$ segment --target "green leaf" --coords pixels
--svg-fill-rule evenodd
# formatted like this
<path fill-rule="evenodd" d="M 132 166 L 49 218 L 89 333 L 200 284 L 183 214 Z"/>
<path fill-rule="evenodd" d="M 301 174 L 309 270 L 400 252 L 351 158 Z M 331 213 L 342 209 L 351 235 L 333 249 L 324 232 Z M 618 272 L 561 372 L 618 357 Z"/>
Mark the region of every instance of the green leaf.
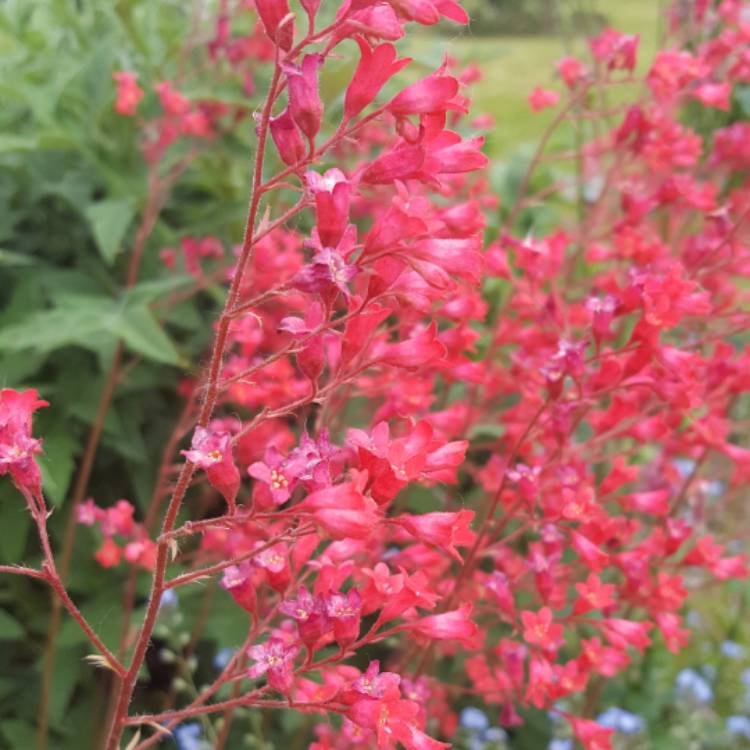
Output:
<path fill-rule="evenodd" d="M 26 266 L 35 264 L 36 260 L 30 256 L 2 249 L 0 249 L 0 266 Z"/>
<path fill-rule="evenodd" d="M 83 669 L 83 664 L 79 645 L 71 648 L 61 649 L 58 654 L 55 674 L 54 689 L 51 694 L 49 710 L 51 720 L 56 724 L 63 720 L 74 689 Z"/>
<path fill-rule="evenodd" d="M 141 354 L 148 359 L 162 363 L 175 365 L 179 363 L 180 357 L 172 342 L 160 327 L 153 314 L 145 304 L 126 308 L 119 323 L 117 330 L 129 348 Z"/>
<path fill-rule="evenodd" d="M 0 138 L 0 154 L 5 152 L 24 151 L 33 151 L 38 148 L 38 138 L 27 136 L 20 136 L 9 134 L 3 134 Z"/>
<path fill-rule="evenodd" d="M 0 609 L 0 640 L 14 640 L 22 638 L 25 634 L 23 627 L 19 624 L 17 620 L 4 610 Z"/>
<path fill-rule="evenodd" d="M 735 88 L 734 94 L 735 98 L 739 104 L 740 108 L 745 116 L 750 116 L 750 86 L 740 86 Z"/>
<path fill-rule="evenodd" d="M 31 520 L 28 510 L 20 494 L 12 486 L 10 482 L 4 481 L 0 487 L 0 557 L 6 564 L 16 564 L 21 562 L 28 535 L 28 531 Z"/>
<path fill-rule="evenodd" d="M 65 346 L 77 345 L 98 353 L 107 343 L 121 338 L 128 348 L 153 361 L 174 365 L 180 363 L 180 357 L 172 342 L 160 326 L 153 314 L 145 304 L 125 305 L 120 301 L 107 297 L 80 294 L 57 297 L 57 307 L 31 314 L 17 324 L 8 326 L 0 332 L 0 350 L 17 351 L 26 349 L 46 353 Z"/>
<path fill-rule="evenodd" d="M 33 727 L 22 720 L 18 719 L 4 719 L 2 723 L 2 735 L 9 742 L 8 747 L 17 748 L 29 748 L 34 747 L 36 740 L 35 732 Z"/>
<path fill-rule="evenodd" d="M 124 235 L 132 221 L 135 214 L 135 204 L 130 198 L 121 200 L 105 200 L 90 205 L 85 212 L 101 254 L 106 263 L 112 264 L 121 248 Z"/>
<path fill-rule="evenodd" d="M 38 311 L 27 316 L 19 323 L 5 327 L 0 333 L 0 349 L 15 351 L 30 349 L 45 353 L 69 345 L 76 344 L 96 351 L 95 338 L 112 327 L 115 313 L 113 309 L 113 300 L 105 297 L 82 295 L 70 295 L 58 298 L 58 305 L 52 309 Z"/>
<path fill-rule="evenodd" d="M 177 290 L 185 288 L 196 281 L 188 274 L 172 274 L 165 278 L 141 282 L 125 292 L 123 296 L 126 304 L 135 306 L 146 303 L 149 304 Z M 0 254 L 0 263 L 3 257 Z"/>
<path fill-rule="evenodd" d="M 64 500 L 68 490 L 75 466 L 75 456 L 80 447 L 78 443 L 73 437 L 66 433 L 57 431 L 46 435 L 44 445 L 44 453 L 40 462 L 45 493 L 54 505 L 60 505 Z"/>

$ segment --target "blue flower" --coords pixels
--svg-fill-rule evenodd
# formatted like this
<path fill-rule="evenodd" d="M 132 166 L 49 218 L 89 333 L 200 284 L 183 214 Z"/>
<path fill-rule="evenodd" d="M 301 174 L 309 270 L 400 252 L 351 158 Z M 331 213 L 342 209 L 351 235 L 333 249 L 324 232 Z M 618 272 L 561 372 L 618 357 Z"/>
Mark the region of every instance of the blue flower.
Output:
<path fill-rule="evenodd" d="M 223 648 L 214 656 L 213 663 L 214 667 L 219 670 L 223 670 L 227 665 L 235 653 L 235 650 L 230 648 Z"/>
<path fill-rule="evenodd" d="M 673 465 L 678 471 L 683 478 L 686 478 L 694 471 L 696 462 L 693 460 L 685 458 L 678 458 L 673 461 Z"/>
<path fill-rule="evenodd" d="M 207 746 L 203 739 L 203 731 L 201 725 L 196 722 L 190 722 L 179 726 L 174 729 L 173 734 L 179 750 L 204 750 Z"/>
<path fill-rule="evenodd" d="M 162 593 L 159 604 L 159 609 L 166 607 L 177 607 L 179 603 L 178 597 L 176 593 L 171 589 L 167 589 Z"/>
<path fill-rule="evenodd" d="M 704 487 L 706 494 L 712 497 L 719 497 L 725 493 L 726 487 L 726 483 L 720 480 L 714 480 L 705 483 Z"/>
<path fill-rule="evenodd" d="M 484 739 L 486 742 L 499 743 L 504 742 L 507 738 L 507 734 L 502 728 L 498 727 L 489 727 L 484 734 Z"/>
<path fill-rule="evenodd" d="M 735 715 L 727 718 L 726 723 L 726 728 L 729 733 L 749 739 L 750 739 L 750 718 L 739 715 Z"/>
<path fill-rule="evenodd" d="M 597 722 L 602 725 L 623 734 L 635 734 L 643 731 L 645 725 L 641 716 L 617 707 L 610 707 L 597 717 Z"/>
<path fill-rule="evenodd" d="M 689 696 L 694 700 L 700 703 L 710 703 L 713 699 L 713 691 L 707 680 L 696 671 L 692 669 L 684 669 L 677 675 L 676 682 L 676 686 L 679 692 L 685 696 Z"/>
<path fill-rule="evenodd" d="M 473 732 L 483 732 L 489 728 L 490 724 L 489 719 L 483 710 L 471 706 L 462 709 L 459 720 L 462 727 Z"/>
<path fill-rule="evenodd" d="M 573 741 L 570 739 L 565 739 L 560 738 L 556 739 L 553 739 L 549 745 L 547 750 L 573 750 Z"/>
<path fill-rule="evenodd" d="M 725 656 L 732 659 L 740 659 L 745 655 L 745 650 L 743 646 L 731 640 L 726 640 L 721 645 L 721 653 Z"/>

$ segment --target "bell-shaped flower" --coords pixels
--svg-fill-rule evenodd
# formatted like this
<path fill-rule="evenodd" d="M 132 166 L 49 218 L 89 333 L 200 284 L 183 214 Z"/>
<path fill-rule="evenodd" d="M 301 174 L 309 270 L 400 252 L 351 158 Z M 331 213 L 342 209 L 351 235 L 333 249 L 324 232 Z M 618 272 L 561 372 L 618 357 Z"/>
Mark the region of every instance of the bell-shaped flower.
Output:
<path fill-rule="evenodd" d="M 335 539 L 364 539 L 369 538 L 381 520 L 376 503 L 370 498 L 364 496 L 355 481 L 349 481 L 341 484 L 319 490 L 311 494 L 298 506 L 299 510 L 310 514 L 315 522 Z"/>
<path fill-rule="evenodd" d="M 295 599 L 286 599 L 281 603 L 279 608 L 282 613 L 294 619 L 296 623 L 302 641 L 310 652 L 314 651 L 315 646 L 332 628 L 332 624 L 326 613 L 326 604 L 322 597 L 312 595 L 305 586 L 300 586 Z"/>
<path fill-rule="evenodd" d="M 234 512 L 236 499 L 240 484 L 240 473 L 234 462 L 232 452 L 232 436 L 228 433 L 198 426 L 195 430 L 190 450 L 180 452 L 192 463 L 205 471 L 209 482 L 226 499 L 230 512 Z"/>
<path fill-rule="evenodd" d="M 306 154 L 306 148 L 300 132 L 291 115 L 288 106 L 278 115 L 269 119 L 269 128 L 272 138 L 282 160 L 288 165 L 292 166 L 302 161 Z"/>
<path fill-rule="evenodd" d="M 334 638 L 342 650 L 358 639 L 362 612 L 362 599 L 358 589 L 352 589 L 345 594 L 338 592 L 330 593 L 324 597 L 326 614 L 333 626 Z"/>
<path fill-rule="evenodd" d="M 312 150 L 315 137 L 320 129 L 323 113 L 323 104 L 321 100 L 319 91 L 318 72 L 323 60 L 322 56 L 318 54 L 309 54 L 304 57 L 301 65 L 290 63 L 283 63 L 282 68 L 287 76 L 289 111 L 294 122 L 307 138 Z"/>
<path fill-rule="evenodd" d="M 316 226 L 320 244 L 325 248 L 334 248 L 339 245 L 349 221 L 349 207 L 352 185 L 344 173 L 338 167 L 326 171 L 323 175 L 311 170 L 305 174 L 307 188 L 314 198 L 316 213 Z"/>
<path fill-rule="evenodd" d="M 436 512 L 419 515 L 402 514 L 393 520 L 422 542 L 445 550 L 458 561 L 463 562 L 456 546 L 469 546 L 475 541 L 475 534 L 469 527 L 474 516 L 474 511 L 464 509 L 457 512 Z"/>
<path fill-rule="evenodd" d="M 250 562 L 244 561 L 236 565 L 231 565 L 224 569 L 220 585 L 230 594 L 237 604 L 250 613 L 255 613 L 257 608 L 256 585 L 254 569 Z"/>
<path fill-rule="evenodd" d="M 255 0 L 255 6 L 268 36 L 283 50 L 287 51 L 291 49 L 294 33 L 294 27 L 291 19 L 285 20 L 290 13 L 290 8 L 287 0 Z"/>
<path fill-rule="evenodd" d="M 472 606 L 466 604 L 455 610 L 424 617 L 412 624 L 413 631 L 430 640 L 456 640 L 470 648 L 474 646 L 479 629 L 475 622 L 470 617 Z"/>
<path fill-rule="evenodd" d="M 407 87 L 394 97 L 388 105 L 388 109 L 394 116 L 419 115 L 445 112 L 450 109 L 462 109 L 455 99 L 459 89 L 459 82 L 455 77 L 445 74 L 443 67 L 432 74 Z"/>
<path fill-rule="evenodd" d="M 266 675 L 270 687 L 286 695 L 290 691 L 293 677 L 292 670 L 293 661 L 299 651 L 299 647 L 287 644 L 280 638 L 272 637 L 263 644 L 249 647 L 247 652 L 249 657 L 256 662 L 248 669 L 247 673 L 250 678 L 255 678 Z"/>
<path fill-rule="evenodd" d="M 344 103 L 344 119 L 348 121 L 357 115 L 371 103 L 388 80 L 411 61 L 409 57 L 397 61 L 397 51 L 394 45 L 386 43 L 378 46 L 373 49 L 363 37 L 357 36 L 356 40 L 360 48 L 360 60 L 353 77 L 346 91 Z"/>

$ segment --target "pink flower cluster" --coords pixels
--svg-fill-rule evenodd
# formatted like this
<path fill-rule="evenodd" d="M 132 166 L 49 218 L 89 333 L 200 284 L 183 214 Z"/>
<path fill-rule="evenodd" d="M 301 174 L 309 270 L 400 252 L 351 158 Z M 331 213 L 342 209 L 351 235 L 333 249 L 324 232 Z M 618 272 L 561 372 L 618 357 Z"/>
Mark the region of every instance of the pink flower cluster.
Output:
<path fill-rule="evenodd" d="M 129 563 L 147 570 L 153 569 L 155 563 L 156 545 L 148 536 L 144 526 L 134 521 L 135 507 L 125 499 L 118 500 L 113 506 L 105 509 L 98 507 L 90 497 L 77 507 L 77 519 L 79 523 L 89 527 L 98 526 L 103 538 L 102 544 L 94 556 L 98 563 L 105 568 L 117 567 L 123 558 Z M 115 537 L 120 537 L 120 545 Z"/>

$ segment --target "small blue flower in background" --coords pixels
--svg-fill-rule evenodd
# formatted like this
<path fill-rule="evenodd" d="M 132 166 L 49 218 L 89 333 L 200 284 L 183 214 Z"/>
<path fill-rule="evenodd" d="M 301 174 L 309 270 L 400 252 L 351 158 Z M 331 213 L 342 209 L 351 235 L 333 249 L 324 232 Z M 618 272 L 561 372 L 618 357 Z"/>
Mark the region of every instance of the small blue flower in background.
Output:
<path fill-rule="evenodd" d="M 485 712 L 475 707 L 466 707 L 461 712 L 459 721 L 462 728 L 475 732 L 483 732 L 489 728 L 490 724 L 489 719 Z"/>
<path fill-rule="evenodd" d="M 701 627 L 703 621 L 700 615 L 697 611 L 692 610 L 687 613 L 685 621 L 688 626 L 694 629 Z"/>
<path fill-rule="evenodd" d="M 710 703 L 713 699 L 713 691 L 708 681 L 693 669 L 684 669 L 677 675 L 676 682 L 676 686 L 679 692 L 685 696 L 688 696 L 700 703 Z"/>
<path fill-rule="evenodd" d="M 214 656 L 213 663 L 214 667 L 219 670 L 223 670 L 227 665 L 235 653 L 235 650 L 230 648 L 223 648 Z"/>
<path fill-rule="evenodd" d="M 703 486 L 705 493 L 711 497 L 719 497 L 725 493 L 726 489 L 726 485 L 723 481 L 719 480 L 714 480 L 703 483 L 705 484 Z"/>
<path fill-rule="evenodd" d="M 484 734 L 484 740 L 489 743 L 499 743 L 504 742 L 507 738 L 507 734 L 502 728 L 498 727 L 490 727 Z"/>
<path fill-rule="evenodd" d="M 695 461 L 685 458 L 677 458 L 672 462 L 674 466 L 683 478 L 688 477 L 692 473 L 695 468 Z"/>
<path fill-rule="evenodd" d="M 741 659 L 745 654 L 745 650 L 743 646 L 731 640 L 726 640 L 721 645 L 721 653 L 725 656 L 732 659 Z"/>
<path fill-rule="evenodd" d="M 209 747 L 208 743 L 204 741 L 202 726 L 196 722 L 190 722 L 176 727 L 173 731 L 173 735 L 179 750 L 205 750 Z"/>
<path fill-rule="evenodd" d="M 176 593 L 171 589 L 167 589 L 162 593 L 161 598 L 159 604 L 159 609 L 162 609 L 164 607 L 177 607 L 179 603 L 178 597 Z"/>
<path fill-rule="evenodd" d="M 741 676 L 741 680 L 746 688 L 750 691 L 750 667 L 743 670 Z"/>
<path fill-rule="evenodd" d="M 613 729 L 618 732 L 624 734 L 634 734 L 642 732 L 645 726 L 644 721 L 641 716 L 617 707 L 610 707 L 597 717 L 597 722 L 605 727 Z"/>
<path fill-rule="evenodd" d="M 727 718 L 726 723 L 726 728 L 729 733 L 749 739 L 750 739 L 750 718 L 745 716 L 735 715 Z"/>
<path fill-rule="evenodd" d="M 570 739 L 565 739 L 560 738 L 556 739 L 553 739 L 549 745 L 547 750 L 573 750 L 573 741 Z"/>

